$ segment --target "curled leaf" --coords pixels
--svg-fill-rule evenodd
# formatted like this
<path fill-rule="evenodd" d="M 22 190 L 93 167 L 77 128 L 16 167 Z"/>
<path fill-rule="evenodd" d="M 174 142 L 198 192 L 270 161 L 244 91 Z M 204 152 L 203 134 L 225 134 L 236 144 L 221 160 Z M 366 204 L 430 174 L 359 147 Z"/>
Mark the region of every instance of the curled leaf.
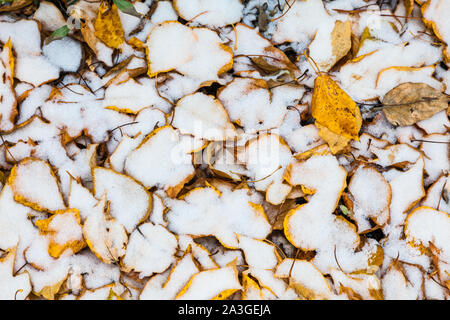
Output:
<path fill-rule="evenodd" d="M 443 110 L 447 109 L 449 100 L 448 96 L 426 84 L 422 83 L 411 83 L 409 82 L 401 84 L 388 92 L 384 97 L 382 102 L 384 106 L 383 108 L 383 112 L 389 122 L 395 125 L 402 126 L 406 126 L 414 124 L 419 121 L 424 120 Z"/>
<path fill-rule="evenodd" d="M 331 65 L 326 66 L 325 70 L 329 69 L 349 52 L 352 46 L 351 36 L 352 36 L 351 28 L 351 24 L 349 20 L 344 22 L 337 20 L 331 35 L 332 43 L 331 41 L 333 58 L 330 62 Z"/>
<path fill-rule="evenodd" d="M 140 18 L 142 17 L 142 15 L 136 11 L 136 10 L 133 4 L 125 0 L 113 0 L 113 2 L 117 7 L 118 9 L 124 13 Z"/>
<path fill-rule="evenodd" d="M 70 30 L 70 28 L 66 25 L 63 26 L 53 32 L 49 37 L 45 39 L 45 43 L 48 44 L 53 41 L 61 39 L 67 36 Z"/>
<path fill-rule="evenodd" d="M 321 125 L 318 123 L 316 123 L 316 126 L 319 130 L 318 135 L 325 141 L 326 141 L 332 153 L 335 154 L 340 153 L 346 150 L 348 146 L 351 139 L 348 138 L 335 133 L 326 127 Z"/>
<path fill-rule="evenodd" d="M 32 2 L 32 0 L 0 0 L 0 12 L 8 12 L 17 10 L 25 7 L 31 4 Z"/>
<path fill-rule="evenodd" d="M 292 63 L 282 51 L 274 47 L 268 47 L 264 49 L 264 54 L 260 55 L 250 56 L 253 63 L 259 70 L 261 74 L 268 75 L 273 75 L 277 74 L 281 71 L 284 70 L 288 71 L 291 75 L 294 75 L 294 72 L 298 70 L 295 64 Z"/>

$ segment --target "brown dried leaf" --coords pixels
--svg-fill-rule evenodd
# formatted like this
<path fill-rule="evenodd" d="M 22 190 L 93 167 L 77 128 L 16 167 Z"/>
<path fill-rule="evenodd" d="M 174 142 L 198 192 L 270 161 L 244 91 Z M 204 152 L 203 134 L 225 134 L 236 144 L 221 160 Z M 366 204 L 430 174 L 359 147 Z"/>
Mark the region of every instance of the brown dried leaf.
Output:
<path fill-rule="evenodd" d="M 259 70 L 263 75 L 274 75 L 278 73 L 283 70 L 288 71 L 294 77 L 294 72 L 298 70 L 297 66 L 288 59 L 284 52 L 272 46 L 272 47 L 269 46 L 264 49 L 264 53 L 263 55 L 251 57 L 253 63 Z"/>
<path fill-rule="evenodd" d="M 25 7 L 31 4 L 32 4 L 32 0 L 15 0 L 11 3 L 6 3 L 1 5 L 0 8 L 0 12 L 8 12 L 17 10 Z"/>
<path fill-rule="evenodd" d="M 84 22 L 86 23 L 81 23 L 81 28 L 80 26 L 81 33 L 87 45 L 92 49 L 95 54 L 97 54 L 97 46 L 98 40 L 95 35 L 95 31 L 93 26 L 91 22 Z"/>
<path fill-rule="evenodd" d="M 335 62 L 339 61 L 342 57 L 346 56 L 352 47 L 352 39 L 351 24 L 349 20 L 344 22 L 337 20 L 334 28 L 331 34 L 332 44 L 332 53 L 335 58 Z"/>
<path fill-rule="evenodd" d="M 383 112 L 389 122 L 394 125 L 405 126 L 412 125 L 419 121 L 427 119 L 439 112 L 448 108 L 448 104 L 449 100 L 448 96 L 426 84 L 422 83 L 408 83 L 410 82 L 401 84 L 388 92 L 384 97 L 382 102 L 384 106 L 383 108 Z"/>

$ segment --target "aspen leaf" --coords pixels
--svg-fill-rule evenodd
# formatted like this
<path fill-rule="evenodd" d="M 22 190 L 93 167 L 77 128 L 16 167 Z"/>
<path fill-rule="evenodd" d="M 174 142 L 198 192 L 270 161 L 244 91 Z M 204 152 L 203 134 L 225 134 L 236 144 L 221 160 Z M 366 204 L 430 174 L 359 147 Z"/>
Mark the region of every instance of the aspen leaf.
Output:
<path fill-rule="evenodd" d="M 362 118 L 359 108 L 349 95 L 342 90 L 335 81 L 333 81 L 329 75 L 320 72 L 314 82 L 314 89 L 311 103 L 312 115 L 316 120 L 317 123 L 325 127 L 334 133 L 348 139 L 359 140 L 358 136 L 362 123 Z"/>
<path fill-rule="evenodd" d="M 46 286 L 41 290 L 38 292 L 35 293 L 40 296 L 41 296 L 46 299 L 50 300 L 54 300 L 55 298 L 55 296 L 59 291 L 62 286 L 66 280 L 65 278 L 59 281 L 54 284 Z"/>
<path fill-rule="evenodd" d="M 0 299 L 85 300 L 209 299 L 278 300 L 449 299 L 450 282 L 449 211 L 450 207 L 449 150 L 450 38 L 450 0 L 375 0 L 289 0 L 285 1 L 201 0 L 145 1 L 128 0 L 0 0 Z"/>
<path fill-rule="evenodd" d="M 319 65 L 322 69 L 327 70 L 331 69 L 337 62 L 347 55 L 350 50 L 352 45 L 351 36 L 351 23 L 349 19 L 344 22 L 337 20 L 331 34 L 332 58 L 326 63 L 320 63 Z"/>
<path fill-rule="evenodd" d="M 14 74 L 15 60 L 13 55 L 11 38 L 9 38 L 0 54 L 0 125 L 0 131 L 10 131 L 14 126 L 14 118 L 18 115 L 17 106 L 17 99 L 14 90 Z"/>
<path fill-rule="evenodd" d="M 335 154 L 339 153 L 346 150 L 348 146 L 351 139 L 348 138 L 335 133 L 326 127 L 318 123 L 315 124 L 319 130 L 318 135 L 325 141 L 326 141 L 332 153 Z"/>
<path fill-rule="evenodd" d="M 106 263 L 116 262 L 119 258 L 125 254 L 125 248 L 128 240 L 126 231 L 124 226 L 111 217 L 110 217 L 108 212 L 105 212 L 106 196 L 104 195 L 91 212 L 84 222 L 83 229 L 83 234 L 89 247 L 99 259 Z"/>
<path fill-rule="evenodd" d="M 383 112 L 389 122 L 394 125 L 405 126 L 411 125 L 431 117 L 437 113 L 448 108 L 448 104 L 449 100 L 448 96 L 426 84 L 420 83 L 408 83 L 410 82 L 401 84 L 390 91 L 383 97 Z"/>
<path fill-rule="evenodd" d="M 48 251 L 51 257 L 57 258 L 65 251 L 69 249 L 75 254 L 86 246 L 86 244 L 83 237 L 81 225 L 81 218 L 77 209 L 70 209 L 57 212 L 52 216 L 50 218 L 36 221 L 36 225 L 39 229 L 40 233 L 49 237 L 49 242 Z"/>
<path fill-rule="evenodd" d="M 405 15 L 408 16 L 410 16 L 411 15 L 414 8 L 414 0 L 404 0 L 404 3 L 406 11 Z"/>
<path fill-rule="evenodd" d="M 118 48 L 125 40 L 121 22 L 118 12 L 118 8 L 114 3 L 110 8 L 107 3 L 108 2 L 103 1 L 100 5 L 97 18 L 94 25 L 95 29 L 95 36 L 105 43 L 108 46 L 112 48 Z"/>

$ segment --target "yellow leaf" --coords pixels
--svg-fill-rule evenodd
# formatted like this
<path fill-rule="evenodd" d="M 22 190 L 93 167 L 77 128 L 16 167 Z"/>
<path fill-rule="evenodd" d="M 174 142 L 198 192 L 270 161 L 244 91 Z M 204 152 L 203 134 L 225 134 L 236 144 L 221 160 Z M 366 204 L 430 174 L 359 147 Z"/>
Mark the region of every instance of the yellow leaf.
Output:
<path fill-rule="evenodd" d="M 342 152 L 346 150 L 349 144 L 350 139 L 346 137 L 337 134 L 327 128 L 327 127 L 323 126 L 316 122 L 316 125 L 319 130 L 318 135 L 325 141 L 326 141 L 332 153 L 335 154 Z"/>
<path fill-rule="evenodd" d="M 37 226 L 41 234 L 49 236 L 50 240 L 48 250 L 49 255 L 57 259 L 66 249 L 71 249 L 74 254 L 85 248 L 86 244 L 82 235 L 81 220 L 78 209 L 69 209 L 67 210 L 59 210 L 52 216 L 50 218 L 36 221 L 35 225 Z M 67 227 L 72 229 L 79 227 L 79 235 L 74 238 L 64 240 L 63 244 L 59 238 L 59 233 L 65 233 Z M 77 225 L 73 227 L 73 226 L 69 224 L 73 224 L 74 218 Z"/>
<path fill-rule="evenodd" d="M 99 7 L 98 15 L 94 25 L 95 31 L 95 36 L 103 42 L 108 46 L 112 48 L 118 48 L 125 40 L 121 22 L 117 6 L 113 4 L 110 8 L 106 2 L 102 2 Z"/>
<path fill-rule="evenodd" d="M 125 300 L 125 299 L 121 297 L 114 292 L 112 288 L 111 287 L 108 295 L 108 296 L 106 300 Z"/>
<path fill-rule="evenodd" d="M 136 37 L 134 36 L 128 40 L 128 43 L 132 46 L 137 49 L 140 49 L 145 50 L 146 47 L 144 42 L 143 42 Z"/>
<path fill-rule="evenodd" d="M 335 81 L 332 80 L 330 76 L 319 71 L 319 74 L 315 80 L 311 105 L 312 109 L 312 115 L 315 119 L 317 124 L 324 126 L 332 132 L 344 138 L 350 139 L 359 140 L 358 134 L 362 124 L 362 119 L 359 108 L 349 95 L 342 90 Z"/>
<path fill-rule="evenodd" d="M 8 59 L 10 71 L 10 78 L 11 86 L 13 85 L 14 81 L 14 72 L 15 62 L 12 50 L 12 46 L 11 39 L 9 38 L 4 47 L 8 49 L 8 55 L 9 61 Z"/>
<path fill-rule="evenodd" d="M 404 0 L 405 9 L 406 11 L 405 16 L 407 16 L 407 17 L 411 15 L 414 8 L 414 0 Z"/>

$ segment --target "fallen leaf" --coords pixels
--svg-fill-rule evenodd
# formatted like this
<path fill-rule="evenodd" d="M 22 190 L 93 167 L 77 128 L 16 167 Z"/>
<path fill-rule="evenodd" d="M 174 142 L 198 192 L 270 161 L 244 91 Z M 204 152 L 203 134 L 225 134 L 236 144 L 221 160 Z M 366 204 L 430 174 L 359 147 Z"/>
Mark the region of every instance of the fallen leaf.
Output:
<path fill-rule="evenodd" d="M 271 46 L 264 49 L 264 54 L 252 57 L 250 56 L 253 63 L 259 70 L 263 75 L 274 75 L 279 73 L 280 71 L 284 70 L 288 71 L 294 78 L 294 72 L 298 70 L 297 66 L 289 60 L 285 54 L 280 50 L 272 46 Z"/>
<path fill-rule="evenodd" d="M 318 135 L 325 141 L 326 141 L 331 150 L 332 153 L 335 154 L 340 153 L 346 150 L 348 146 L 351 139 L 348 138 L 335 133 L 326 127 L 318 123 L 315 124 L 319 130 Z"/>
<path fill-rule="evenodd" d="M 121 22 L 117 6 L 113 4 L 111 7 L 106 2 L 102 2 L 100 5 L 97 18 L 94 24 L 95 32 L 95 36 L 98 38 L 108 46 L 112 48 L 118 48 L 125 40 Z"/>
<path fill-rule="evenodd" d="M 45 43 L 48 44 L 52 41 L 61 39 L 67 36 L 70 30 L 68 26 L 66 25 L 64 25 L 64 26 L 54 31 L 49 37 L 45 39 Z"/>
<path fill-rule="evenodd" d="M 414 8 L 414 0 L 404 0 L 404 4 L 405 8 L 406 11 L 405 16 L 409 17 L 411 15 Z"/>
<path fill-rule="evenodd" d="M 84 40 L 88 46 L 92 49 L 95 54 L 97 54 L 97 44 L 98 40 L 95 35 L 95 30 L 91 22 L 82 22 L 80 28 L 81 33 Z"/>
<path fill-rule="evenodd" d="M 0 12 L 8 12 L 17 10 L 25 7 L 29 5 L 34 1 L 31 0 L 1 0 L 0 3 Z"/>
<path fill-rule="evenodd" d="M 334 28 L 331 34 L 331 40 L 333 61 L 331 63 L 328 68 L 329 69 L 337 62 L 345 56 L 350 50 L 352 46 L 352 39 L 351 24 L 350 19 L 344 22 L 337 20 L 335 24 Z"/>
<path fill-rule="evenodd" d="M 330 76 L 317 70 L 319 74 L 314 82 L 314 89 L 311 102 L 312 114 L 316 121 L 316 125 L 319 124 L 328 129 L 333 133 L 338 135 L 344 138 L 358 140 L 358 134 L 362 124 L 362 118 L 359 108 L 349 95 L 339 87 L 337 83 L 332 80 Z M 334 141 L 341 147 L 343 143 L 335 138 Z"/>
<path fill-rule="evenodd" d="M 407 126 L 412 125 L 419 121 L 427 119 L 439 112 L 448 108 L 449 97 L 441 92 L 423 83 L 411 83 L 410 82 L 401 84 L 388 92 L 384 97 L 382 102 L 384 106 L 383 108 L 383 112 L 389 122 L 394 125 L 403 126 Z"/>
<path fill-rule="evenodd" d="M 135 8 L 133 4 L 125 0 L 113 0 L 113 2 L 117 7 L 119 10 L 129 15 L 130 15 L 134 16 L 138 18 L 142 18 L 142 14 L 138 13 Z"/>
<path fill-rule="evenodd" d="M 48 219 L 39 220 L 35 223 L 41 234 L 49 236 L 49 240 L 48 252 L 52 257 L 57 258 L 65 251 L 68 249 L 72 250 L 72 253 L 75 254 L 86 246 L 86 242 L 84 240 L 82 232 L 80 215 L 78 209 L 71 209 L 58 211 Z"/>

